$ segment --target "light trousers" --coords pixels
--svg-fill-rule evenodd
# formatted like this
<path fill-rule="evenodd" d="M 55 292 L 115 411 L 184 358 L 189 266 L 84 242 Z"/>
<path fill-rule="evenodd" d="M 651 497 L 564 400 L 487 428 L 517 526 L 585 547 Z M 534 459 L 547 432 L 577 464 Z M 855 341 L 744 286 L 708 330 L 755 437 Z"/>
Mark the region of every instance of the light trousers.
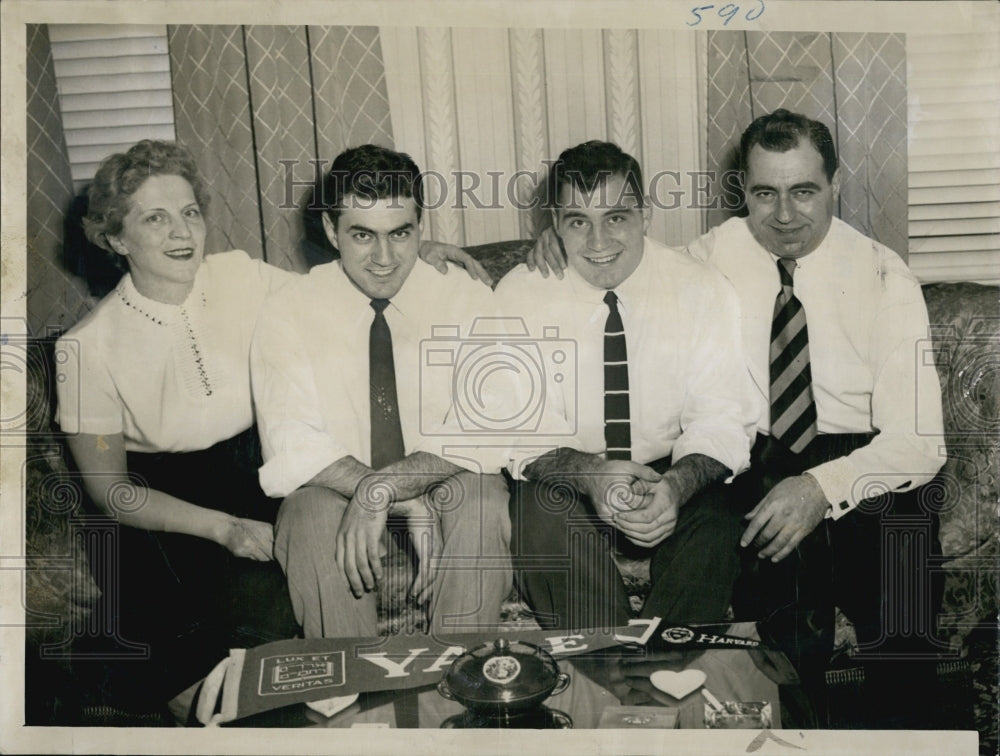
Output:
<path fill-rule="evenodd" d="M 447 494 L 438 498 L 433 512 L 440 524 L 443 543 L 428 612 L 432 633 L 493 632 L 498 627 L 501 602 L 509 595 L 512 585 L 507 485 L 501 475 L 483 475 L 464 471 L 446 480 Z M 377 637 L 377 592 L 367 592 L 356 598 L 335 559 L 335 539 L 349 501 L 330 489 L 307 485 L 290 494 L 280 506 L 275 533 L 275 555 L 287 577 L 293 609 L 306 637 Z"/>

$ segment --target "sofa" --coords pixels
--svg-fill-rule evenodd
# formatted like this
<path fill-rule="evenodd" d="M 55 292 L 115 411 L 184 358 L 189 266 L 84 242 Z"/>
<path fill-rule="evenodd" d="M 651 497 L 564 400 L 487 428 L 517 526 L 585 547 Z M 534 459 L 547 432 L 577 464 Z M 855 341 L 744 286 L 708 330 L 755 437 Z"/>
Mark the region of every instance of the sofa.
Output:
<path fill-rule="evenodd" d="M 1000 299 L 997 286 L 960 283 L 923 286 L 932 326 L 933 354 L 942 389 L 948 460 L 932 487 L 932 505 L 940 512 L 943 561 L 933 567 L 945 571 L 945 599 L 939 617 L 939 633 L 958 654 L 963 653 L 972 630 L 993 627 L 998 607 L 998 564 L 1000 560 L 1000 534 L 998 530 L 998 468 L 1000 453 Z M 32 724 L 166 724 L 162 721 L 140 721 L 119 712 L 105 712 L 93 692 L 80 689 L 71 655 L 66 653 L 65 640 L 86 622 L 98 591 L 79 544 L 81 516 L 86 512 L 63 443 L 52 424 L 54 375 L 52 339 L 37 339 L 27 343 L 26 463 L 24 467 L 26 554 L 29 558 L 25 578 L 25 605 L 30 614 L 26 632 L 27 718 Z M 405 577 L 380 585 L 380 628 L 387 633 L 423 626 L 423 617 L 407 602 Z M 520 240 L 471 247 L 468 251 L 483 264 L 495 281 L 524 259 L 531 242 Z M 637 608 L 649 581 L 646 564 L 620 559 L 618 564 Z M 513 594 L 504 606 L 503 624 L 509 628 L 533 624 L 517 596 Z M 403 560 L 404 553 L 397 550 L 389 553 L 388 560 Z M 403 570 L 389 569 L 386 574 L 405 575 Z"/>

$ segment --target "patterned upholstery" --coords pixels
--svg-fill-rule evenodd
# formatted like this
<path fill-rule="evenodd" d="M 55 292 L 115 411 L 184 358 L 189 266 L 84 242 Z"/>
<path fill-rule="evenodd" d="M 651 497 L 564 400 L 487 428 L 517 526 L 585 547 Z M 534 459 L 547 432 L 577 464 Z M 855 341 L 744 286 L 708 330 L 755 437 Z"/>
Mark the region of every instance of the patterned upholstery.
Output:
<path fill-rule="evenodd" d="M 99 590 L 91 575 L 85 554 L 74 546 L 71 519 L 81 502 L 79 490 L 72 484 L 63 446 L 50 431 L 54 400 L 53 339 L 38 339 L 27 342 L 26 418 L 25 509 L 26 554 L 30 557 L 45 557 L 51 561 L 48 567 L 27 570 L 25 582 L 25 606 L 28 613 L 27 641 L 30 647 L 43 643 L 57 643 L 66 637 L 66 624 L 80 625 L 89 614 L 91 605 L 99 597 Z"/>
<path fill-rule="evenodd" d="M 995 620 L 998 607 L 1000 555 L 998 473 L 1000 469 L 1000 301 L 997 287 L 960 283 L 926 285 L 924 289 L 936 351 L 936 366 L 941 380 L 948 460 L 939 476 L 942 494 L 939 500 L 942 550 L 945 558 L 945 592 L 940 621 L 942 633 L 957 648 L 977 623 Z"/>

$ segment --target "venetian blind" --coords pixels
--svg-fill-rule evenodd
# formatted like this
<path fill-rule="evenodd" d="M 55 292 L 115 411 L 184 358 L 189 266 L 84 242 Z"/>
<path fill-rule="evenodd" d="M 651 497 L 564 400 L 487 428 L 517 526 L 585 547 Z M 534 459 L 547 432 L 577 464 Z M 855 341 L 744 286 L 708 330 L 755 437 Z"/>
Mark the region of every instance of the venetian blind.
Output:
<path fill-rule="evenodd" d="M 909 154 L 909 266 L 922 281 L 975 281 L 991 284 L 1000 281 L 1000 73 L 1000 37 L 994 32 L 907 35 Z"/>
<path fill-rule="evenodd" d="M 50 24 L 49 32 L 60 103 L 74 187 L 77 192 L 92 178 L 101 160 L 109 154 L 123 150 L 144 138 L 175 140 L 170 68 L 165 26 L 127 25 L 72 25 Z"/>

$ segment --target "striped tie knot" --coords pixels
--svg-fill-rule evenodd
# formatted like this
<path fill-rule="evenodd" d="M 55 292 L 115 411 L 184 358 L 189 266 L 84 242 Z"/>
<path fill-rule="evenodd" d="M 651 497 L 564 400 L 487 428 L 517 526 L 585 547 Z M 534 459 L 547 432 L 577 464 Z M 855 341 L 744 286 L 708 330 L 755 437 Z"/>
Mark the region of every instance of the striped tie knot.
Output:
<path fill-rule="evenodd" d="M 791 258 L 778 258 L 778 267 L 781 286 L 786 299 L 790 298 L 793 294 L 793 279 L 794 273 L 797 263 L 795 259 Z"/>

